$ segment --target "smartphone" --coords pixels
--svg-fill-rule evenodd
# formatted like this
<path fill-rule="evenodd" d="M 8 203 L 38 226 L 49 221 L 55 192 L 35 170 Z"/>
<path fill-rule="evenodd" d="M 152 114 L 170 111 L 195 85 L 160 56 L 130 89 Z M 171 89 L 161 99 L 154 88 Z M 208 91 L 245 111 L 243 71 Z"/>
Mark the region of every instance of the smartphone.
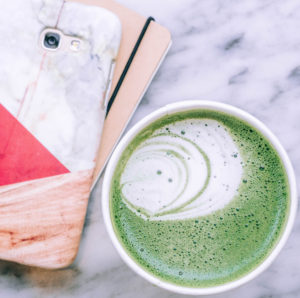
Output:
<path fill-rule="evenodd" d="M 76 254 L 86 211 L 87 202 L 104 120 L 110 85 L 121 36 L 121 27 L 119 19 L 112 13 L 100 7 L 75 2 L 59 0 L 12 0 L 1 3 L 0 20 L 0 182 L 0 258 L 17 262 L 47 268 L 61 268 L 71 263 Z"/>

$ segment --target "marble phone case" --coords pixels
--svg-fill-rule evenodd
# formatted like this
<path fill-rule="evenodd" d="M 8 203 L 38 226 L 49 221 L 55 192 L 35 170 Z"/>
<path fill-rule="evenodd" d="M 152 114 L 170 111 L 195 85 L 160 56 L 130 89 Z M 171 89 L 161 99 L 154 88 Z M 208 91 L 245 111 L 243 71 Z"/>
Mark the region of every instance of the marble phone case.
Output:
<path fill-rule="evenodd" d="M 26 264 L 48 268 L 59 268 L 69 265 L 75 258 L 83 225 L 92 178 L 105 115 L 105 100 L 112 72 L 112 66 L 117 55 L 121 34 L 121 26 L 117 17 L 110 12 L 99 7 L 58 0 L 12 0 L 1 3 L 0 20 L 0 185 L 0 258 Z M 62 49 L 52 52 L 41 48 L 40 35 L 45 28 L 52 28 L 62 31 L 65 35 L 79 37 L 82 43 L 78 52 Z"/>

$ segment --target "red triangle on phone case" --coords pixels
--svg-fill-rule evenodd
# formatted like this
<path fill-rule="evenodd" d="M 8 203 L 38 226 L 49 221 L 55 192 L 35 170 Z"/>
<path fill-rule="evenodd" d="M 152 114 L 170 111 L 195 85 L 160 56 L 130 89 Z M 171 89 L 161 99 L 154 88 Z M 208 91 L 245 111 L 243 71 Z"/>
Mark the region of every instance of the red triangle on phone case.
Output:
<path fill-rule="evenodd" d="M 0 104 L 0 186 L 20 182 L 47 177 L 71 172 L 47 150 L 22 124 Z"/>

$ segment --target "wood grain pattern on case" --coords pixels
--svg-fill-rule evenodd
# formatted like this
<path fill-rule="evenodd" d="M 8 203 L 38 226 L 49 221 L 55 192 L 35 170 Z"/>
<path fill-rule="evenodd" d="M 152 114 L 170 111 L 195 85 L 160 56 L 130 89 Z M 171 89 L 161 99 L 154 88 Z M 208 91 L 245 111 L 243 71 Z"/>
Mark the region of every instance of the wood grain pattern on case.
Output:
<path fill-rule="evenodd" d="M 60 268 L 69 265 L 74 259 L 76 255 L 86 212 L 92 174 L 92 170 L 80 171 L 82 172 L 71 173 L 0 187 L 0 258 L 24 264 L 47 268 Z"/>

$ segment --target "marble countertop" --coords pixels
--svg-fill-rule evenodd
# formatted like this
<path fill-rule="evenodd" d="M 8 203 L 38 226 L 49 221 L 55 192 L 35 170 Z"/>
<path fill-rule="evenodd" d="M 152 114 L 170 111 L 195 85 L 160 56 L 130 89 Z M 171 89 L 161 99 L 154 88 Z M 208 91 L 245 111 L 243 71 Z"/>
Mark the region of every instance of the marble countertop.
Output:
<path fill-rule="evenodd" d="M 300 0 L 247 0 L 243 1 L 223 0 L 175 0 L 118 0 L 123 4 L 146 16 L 151 15 L 172 32 L 173 46 L 130 123 L 129 127 L 149 113 L 168 103 L 189 99 L 201 99 L 225 102 L 244 109 L 263 121 L 278 137 L 288 152 L 294 166 L 298 181 L 300 181 L 300 56 Z M 0 262 L 0 297 L 114 297 L 127 298 L 136 297 L 153 298 L 182 297 L 153 286 L 131 271 L 123 262 L 113 247 L 104 227 L 100 206 L 101 194 L 101 179 L 90 199 L 88 213 L 78 257 L 72 266 L 66 269 L 57 271 L 48 271 L 4 262 Z M 210 297 L 231 298 L 253 298 L 264 297 L 289 298 L 300 297 L 300 260 L 299 256 L 300 238 L 300 219 L 298 215 L 292 233 L 285 247 L 273 264 L 261 275 L 249 283 L 233 291 Z"/>

